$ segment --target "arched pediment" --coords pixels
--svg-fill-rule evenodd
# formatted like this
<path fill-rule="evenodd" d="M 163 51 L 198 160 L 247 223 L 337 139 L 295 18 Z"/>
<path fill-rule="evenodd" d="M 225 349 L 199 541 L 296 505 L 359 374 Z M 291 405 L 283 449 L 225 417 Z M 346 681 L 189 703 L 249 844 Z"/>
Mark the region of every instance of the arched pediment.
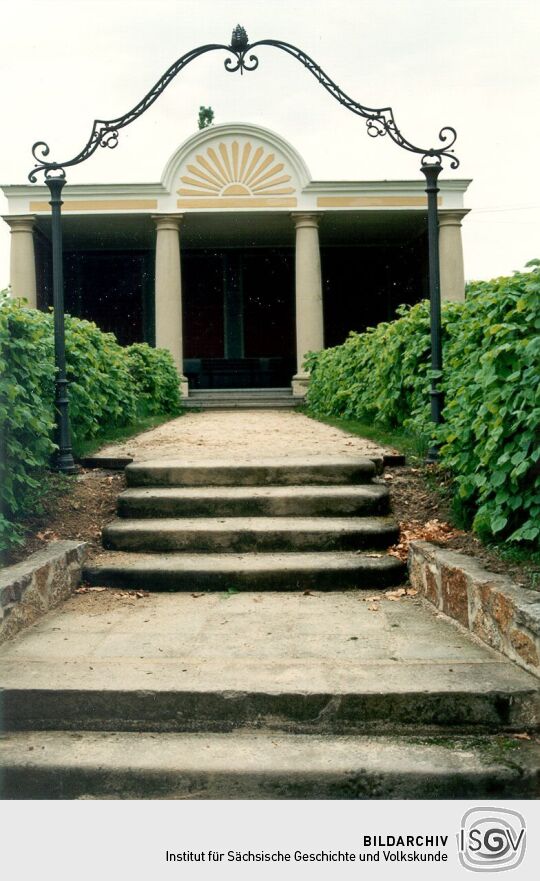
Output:
<path fill-rule="evenodd" d="M 311 180 L 309 170 L 298 152 L 285 140 L 270 130 L 253 125 L 237 123 L 212 126 L 197 133 L 184 142 L 168 161 L 161 181 L 167 190 L 177 196 L 178 207 L 218 208 L 294 207 L 298 195 Z"/>

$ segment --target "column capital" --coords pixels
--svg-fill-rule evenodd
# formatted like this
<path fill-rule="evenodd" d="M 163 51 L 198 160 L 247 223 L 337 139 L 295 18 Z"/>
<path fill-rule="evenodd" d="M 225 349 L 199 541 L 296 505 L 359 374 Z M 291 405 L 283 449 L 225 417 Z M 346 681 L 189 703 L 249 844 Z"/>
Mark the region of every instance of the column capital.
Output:
<path fill-rule="evenodd" d="M 460 226 L 462 220 L 470 211 L 470 209 L 439 209 L 438 215 L 439 227 Z"/>
<path fill-rule="evenodd" d="M 178 231 L 185 215 L 181 214 L 175 214 L 171 215 L 167 214 L 158 214 L 156 215 L 150 215 L 155 224 L 157 230 L 171 230 Z"/>
<path fill-rule="evenodd" d="M 311 212 L 292 212 L 291 216 L 295 224 L 296 229 L 303 228 L 318 228 L 320 219 L 322 215 L 321 213 Z"/>
<path fill-rule="evenodd" d="M 10 227 L 12 233 L 19 232 L 32 233 L 33 231 L 36 218 L 36 214 L 29 214 L 25 215 L 3 215 L 3 219 Z"/>

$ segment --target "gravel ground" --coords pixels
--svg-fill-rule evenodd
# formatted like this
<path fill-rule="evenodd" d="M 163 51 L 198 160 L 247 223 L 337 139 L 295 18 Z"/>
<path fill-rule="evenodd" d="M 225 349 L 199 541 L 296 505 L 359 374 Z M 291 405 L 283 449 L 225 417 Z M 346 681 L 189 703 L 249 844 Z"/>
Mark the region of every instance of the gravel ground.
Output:
<path fill-rule="evenodd" d="M 238 459 L 243 461 L 272 457 L 285 457 L 303 455 L 336 455 L 347 453 L 354 455 L 381 455 L 385 452 L 395 452 L 366 439 L 352 436 L 339 429 L 317 422 L 300 413 L 275 410 L 233 410 L 211 411 L 190 413 L 122 443 L 104 447 L 94 456 L 130 456 L 139 461 L 156 458 L 164 459 L 181 458 L 196 460 L 217 458 Z"/>

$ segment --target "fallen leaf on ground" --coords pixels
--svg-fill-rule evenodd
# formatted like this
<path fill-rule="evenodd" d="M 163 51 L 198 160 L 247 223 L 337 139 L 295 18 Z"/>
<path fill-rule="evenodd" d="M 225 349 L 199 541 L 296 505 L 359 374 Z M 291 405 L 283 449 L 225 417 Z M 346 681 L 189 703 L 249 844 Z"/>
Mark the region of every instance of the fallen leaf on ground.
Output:
<path fill-rule="evenodd" d="M 424 541 L 432 541 L 444 543 L 463 534 L 463 532 L 454 528 L 449 524 L 435 518 L 423 524 L 418 521 L 402 521 L 400 524 L 400 541 L 387 551 L 389 554 L 398 558 L 404 562 L 407 560 L 410 542 L 419 540 Z"/>
<path fill-rule="evenodd" d="M 381 609 L 380 608 L 378 605 L 371 604 L 373 605 L 368 606 L 368 611 L 372 611 L 377 612 Z"/>
<path fill-rule="evenodd" d="M 52 530 L 46 530 L 37 533 L 36 536 L 39 540 L 47 540 L 45 541 L 58 540 L 60 536 Z"/>
<path fill-rule="evenodd" d="M 514 734 L 514 737 L 518 739 L 525 740 L 531 740 L 531 735 L 527 733 L 516 733 L 518 734 Z"/>
<path fill-rule="evenodd" d="M 103 592 L 108 589 L 105 587 L 88 587 L 82 586 L 84 587 L 77 588 L 74 592 L 78 594 L 84 594 L 90 592 Z"/>

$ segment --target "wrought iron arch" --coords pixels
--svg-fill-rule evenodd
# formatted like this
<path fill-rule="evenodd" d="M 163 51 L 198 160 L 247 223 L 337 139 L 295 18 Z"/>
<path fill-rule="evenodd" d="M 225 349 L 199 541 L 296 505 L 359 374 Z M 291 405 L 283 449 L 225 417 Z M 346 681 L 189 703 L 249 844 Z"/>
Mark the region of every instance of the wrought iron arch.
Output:
<path fill-rule="evenodd" d="M 126 114 L 110 120 L 94 119 L 89 140 L 73 158 L 61 161 L 47 160 L 51 150 L 45 141 L 37 141 L 31 149 L 36 162 L 28 176 L 32 183 L 36 183 L 38 174 L 42 172 L 51 195 L 52 229 L 53 293 L 55 338 L 55 359 L 57 370 L 55 402 L 58 418 L 56 439 L 58 448 L 55 461 L 57 469 L 70 474 L 76 470 L 71 447 L 65 362 L 63 271 L 62 266 L 61 192 L 66 182 L 66 168 L 80 164 L 92 156 L 99 147 L 114 149 L 118 144 L 120 130 L 131 124 L 151 106 L 181 71 L 195 59 L 214 51 L 223 51 L 227 53 L 224 65 L 226 72 L 251 72 L 259 67 L 259 59 L 253 50 L 266 46 L 280 49 L 301 63 L 334 99 L 351 112 L 365 119 L 368 135 L 372 137 L 387 136 L 401 148 L 421 156 L 421 171 L 425 175 L 428 207 L 428 236 L 429 286 L 431 310 L 431 364 L 432 368 L 431 401 L 432 420 L 437 424 L 441 423 L 443 402 L 440 384 L 442 365 L 437 193 L 439 176 L 446 158 L 452 170 L 458 168 L 459 161 L 453 149 L 457 136 L 456 130 L 450 126 L 443 127 L 438 133 L 439 147 L 419 147 L 404 136 L 397 125 L 391 106 L 374 108 L 363 105 L 345 93 L 307 53 L 285 41 L 269 39 L 250 43 L 245 29 L 238 24 L 233 30 L 230 45 L 215 43 L 198 47 L 182 55 L 163 75 L 146 95 Z M 432 445 L 427 458 L 435 462 L 438 450 Z"/>

